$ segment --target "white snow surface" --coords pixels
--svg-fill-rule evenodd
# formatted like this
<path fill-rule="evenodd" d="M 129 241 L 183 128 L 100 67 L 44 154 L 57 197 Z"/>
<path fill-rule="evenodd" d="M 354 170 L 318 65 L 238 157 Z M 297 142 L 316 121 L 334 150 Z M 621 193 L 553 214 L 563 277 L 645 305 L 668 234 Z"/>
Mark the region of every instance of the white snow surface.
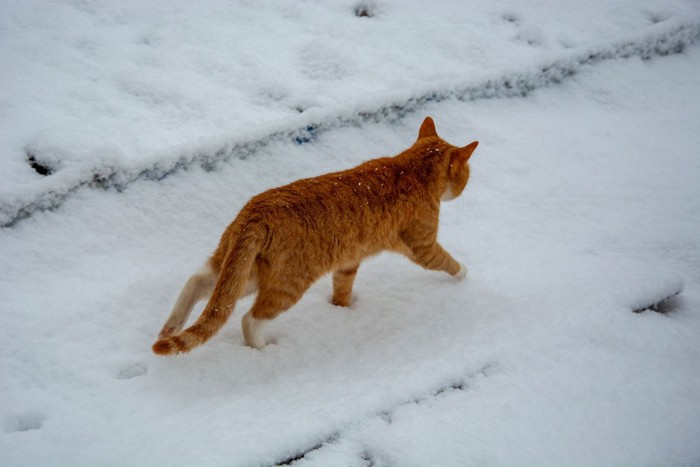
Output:
<path fill-rule="evenodd" d="M 249 466 L 285 463 L 301 466 L 700 466 L 700 61 L 697 1 L 424 2 L 379 0 L 366 2 L 187 2 L 1 1 L 0 5 L 0 139 L 0 202 L 7 206 L 60 193 L 66 195 L 53 211 L 35 210 L 0 232 L 0 466 Z M 424 115 L 433 115 L 439 134 L 454 145 L 481 141 L 471 160 L 472 177 L 463 196 L 442 206 L 440 242 L 470 270 L 464 281 L 423 270 L 399 256 L 384 254 L 362 264 L 350 309 L 330 305 L 330 278 L 323 278 L 291 309 L 264 329 L 269 345 L 259 351 L 244 347 L 239 321 L 252 299 L 241 299 L 227 326 L 208 343 L 186 355 L 162 358 L 149 350 L 182 285 L 214 248 L 223 229 L 253 194 L 304 177 L 347 168 L 374 157 L 395 154 L 412 144 Z M 558 80 L 528 81 L 527 95 L 487 99 L 452 91 L 582 56 L 662 38 L 681 27 L 690 32 L 678 53 L 613 53 L 605 60 L 581 60 Z M 96 173 L 134 173 L 167 166 L 160 180 L 127 176 L 119 189 L 81 186 Z M 246 145 L 245 157 L 221 157 L 210 166 L 187 163 L 196 154 L 214 155 L 239 143 Z M 28 152 L 56 170 L 41 177 L 27 163 Z M 296 139 L 285 134 L 327 121 L 335 122 Z M 680 291 L 660 311 L 633 313 Z M 446 95 L 440 99 L 419 99 L 433 91 Z M 368 9 L 370 17 L 355 16 L 358 6 Z"/>

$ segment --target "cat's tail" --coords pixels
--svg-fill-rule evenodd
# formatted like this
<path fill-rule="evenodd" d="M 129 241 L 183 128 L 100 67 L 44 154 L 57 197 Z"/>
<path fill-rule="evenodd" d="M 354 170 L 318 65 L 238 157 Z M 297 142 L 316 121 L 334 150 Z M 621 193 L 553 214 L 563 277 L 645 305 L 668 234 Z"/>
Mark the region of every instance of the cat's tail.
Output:
<path fill-rule="evenodd" d="M 151 347 L 155 354 L 165 355 L 183 353 L 207 341 L 221 329 L 231 314 L 239 297 L 243 295 L 252 268 L 257 255 L 265 240 L 265 231 L 251 228 L 243 229 L 237 239 L 233 241 L 222 263 L 218 279 L 211 297 L 203 312 L 194 324 L 178 334 L 158 339 Z"/>

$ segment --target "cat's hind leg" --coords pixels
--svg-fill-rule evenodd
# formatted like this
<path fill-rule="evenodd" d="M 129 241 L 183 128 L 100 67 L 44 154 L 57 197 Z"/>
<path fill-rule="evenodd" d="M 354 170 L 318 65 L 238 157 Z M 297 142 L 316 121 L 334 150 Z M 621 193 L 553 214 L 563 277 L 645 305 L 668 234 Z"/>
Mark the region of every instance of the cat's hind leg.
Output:
<path fill-rule="evenodd" d="M 159 334 L 159 339 L 180 332 L 190 315 L 193 308 L 196 303 L 201 300 L 208 299 L 212 293 L 219 275 L 212 267 L 211 263 L 209 261 L 193 275 L 189 279 L 181 291 L 168 319 Z M 257 277 L 257 266 L 254 265 L 242 296 L 246 296 L 257 291 L 258 286 Z"/>
<path fill-rule="evenodd" d="M 267 324 L 268 320 L 258 319 L 254 318 L 250 311 L 244 315 L 242 319 L 242 329 L 246 345 L 255 349 L 260 349 L 265 346 L 265 342 L 262 336 L 262 329 L 265 324 Z"/>
<path fill-rule="evenodd" d="M 213 269 L 210 263 L 208 262 L 190 277 L 181 291 L 171 312 L 162 329 L 159 334 L 159 338 L 167 337 L 180 331 L 189 317 L 194 306 L 197 302 L 210 296 L 216 283 L 218 275 Z"/>
<path fill-rule="evenodd" d="M 251 310 L 242 317 L 242 329 L 246 345 L 256 349 L 259 349 L 265 346 L 265 342 L 261 334 L 263 326 L 299 301 L 312 281 L 306 281 L 300 278 L 289 280 L 283 284 L 278 284 L 274 286 L 268 286 L 261 281 L 258 294 Z"/>
<path fill-rule="evenodd" d="M 352 266 L 336 270 L 333 274 L 333 294 L 331 303 L 337 306 L 348 307 L 351 303 L 351 298 L 353 285 L 359 265 L 357 264 Z"/>

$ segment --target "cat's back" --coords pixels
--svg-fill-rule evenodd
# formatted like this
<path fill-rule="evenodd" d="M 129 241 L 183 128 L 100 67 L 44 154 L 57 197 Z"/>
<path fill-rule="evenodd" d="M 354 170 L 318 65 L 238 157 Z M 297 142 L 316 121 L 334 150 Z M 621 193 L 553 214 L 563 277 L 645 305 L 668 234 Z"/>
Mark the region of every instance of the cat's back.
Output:
<path fill-rule="evenodd" d="M 299 180 L 287 185 L 268 190 L 252 198 L 240 214 L 241 221 L 262 224 L 270 231 L 292 235 L 302 236 L 305 242 L 317 243 L 347 241 L 365 243 L 393 228 L 399 223 L 415 200 L 411 200 L 419 190 L 411 180 L 409 173 L 396 162 L 395 158 L 382 158 L 371 160 L 352 169 Z"/>
<path fill-rule="evenodd" d="M 391 164 L 383 163 L 381 159 L 370 161 L 352 169 L 299 180 L 284 186 L 270 189 L 252 198 L 246 208 L 252 212 L 264 214 L 271 219 L 284 219 L 289 220 L 296 218 L 307 220 L 331 217 L 337 214 L 359 212 L 361 207 L 369 204 L 370 200 L 386 205 L 391 204 L 391 194 L 396 185 Z"/>

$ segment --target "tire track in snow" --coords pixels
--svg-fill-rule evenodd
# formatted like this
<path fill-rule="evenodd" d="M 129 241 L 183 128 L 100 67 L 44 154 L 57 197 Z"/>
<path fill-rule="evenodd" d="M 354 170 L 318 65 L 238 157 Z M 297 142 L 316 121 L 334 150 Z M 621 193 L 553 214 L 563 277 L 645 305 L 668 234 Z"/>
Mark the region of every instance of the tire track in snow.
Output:
<path fill-rule="evenodd" d="M 496 76 L 485 75 L 479 78 L 458 82 L 447 82 L 386 94 L 383 99 L 371 96 L 347 109 L 309 111 L 304 114 L 273 127 L 262 129 L 238 139 L 207 147 L 171 149 L 150 166 L 141 168 L 109 167 L 75 167 L 59 171 L 45 177 L 35 189 L 11 199 L 0 200 L 0 226 L 9 227 L 37 212 L 56 209 L 79 190 L 85 187 L 122 190 L 135 181 L 144 180 L 157 181 L 189 167 L 199 166 L 211 172 L 232 159 L 244 159 L 254 154 L 273 142 L 286 141 L 303 144 L 313 141 L 318 134 L 337 128 L 371 122 L 396 121 L 428 104 L 451 99 L 470 100 L 524 96 L 534 90 L 557 84 L 574 75 L 582 68 L 609 60 L 639 57 L 646 59 L 680 53 L 700 39 L 700 17 L 689 20 L 672 19 L 657 23 L 647 28 L 627 34 L 616 40 L 595 42 L 570 50 L 556 58 L 536 64 L 525 70 L 502 73 Z M 31 153 L 28 160 L 40 163 L 41 155 Z"/>
<path fill-rule="evenodd" d="M 307 455 L 325 448 L 330 445 L 341 442 L 344 435 L 350 432 L 361 430 L 373 420 L 381 419 L 388 424 L 392 424 L 392 414 L 401 408 L 411 405 L 421 405 L 433 400 L 458 392 L 467 391 L 479 379 L 488 377 L 498 371 L 497 365 L 493 363 L 486 363 L 477 370 L 467 372 L 465 377 L 455 378 L 452 381 L 430 390 L 426 395 L 408 398 L 395 404 L 388 408 L 364 417 L 359 421 L 349 423 L 344 428 L 334 431 L 323 439 L 319 441 L 309 443 L 308 447 L 300 449 L 292 454 L 274 463 L 274 467 L 285 466 L 290 466 L 304 459 Z M 360 455 L 371 464 L 372 453 L 364 450 Z"/>

